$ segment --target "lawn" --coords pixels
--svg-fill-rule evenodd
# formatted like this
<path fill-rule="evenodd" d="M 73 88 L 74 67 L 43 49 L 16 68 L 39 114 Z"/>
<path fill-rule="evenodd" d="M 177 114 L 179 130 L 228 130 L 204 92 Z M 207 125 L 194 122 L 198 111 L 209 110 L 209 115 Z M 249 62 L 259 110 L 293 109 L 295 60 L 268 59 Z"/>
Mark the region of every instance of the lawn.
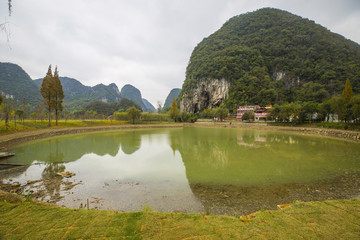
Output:
<path fill-rule="evenodd" d="M 281 210 L 260 211 L 250 216 L 239 218 L 228 216 L 224 216 L 178 213 L 168 213 L 154 212 L 146 208 L 142 211 L 125 213 L 113 211 L 99 210 L 79 210 L 69 209 L 22 200 L 18 197 L 2 197 L 0 193 L 0 239 L 184 239 L 273 239 L 360 239 L 360 200 L 342 200 L 319 202 L 296 202 Z"/>

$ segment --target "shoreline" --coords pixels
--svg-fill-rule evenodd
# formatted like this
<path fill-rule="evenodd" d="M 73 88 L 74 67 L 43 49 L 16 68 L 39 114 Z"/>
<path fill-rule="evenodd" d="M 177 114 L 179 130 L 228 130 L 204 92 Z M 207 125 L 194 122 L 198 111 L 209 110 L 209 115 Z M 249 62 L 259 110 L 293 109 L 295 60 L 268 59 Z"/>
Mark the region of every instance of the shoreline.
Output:
<path fill-rule="evenodd" d="M 184 126 L 194 126 L 214 128 L 236 128 L 256 130 L 274 131 L 293 132 L 300 133 L 300 134 L 317 136 L 328 137 L 345 140 L 348 140 L 354 142 L 360 142 L 360 131 L 356 131 L 336 129 L 325 128 L 315 127 L 308 127 L 286 126 L 275 126 L 267 125 L 267 122 L 261 123 L 245 123 L 232 121 L 230 122 L 197 122 L 192 125 L 188 124 Z"/>
<path fill-rule="evenodd" d="M 94 132 L 138 129 L 161 128 L 171 128 L 194 127 L 223 128 L 236 128 L 258 130 L 277 131 L 294 132 L 307 135 L 329 137 L 346 140 L 359 143 L 360 141 L 360 131 L 353 131 L 345 130 L 310 127 L 282 126 L 270 126 L 265 123 L 241 123 L 232 121 L 230 122 L 207 122 L 185 123 L 154 124 L 145 124 L 131 125 L 133 124 L 117 125 L 91 126 L 77 127 L 53 127 L 49 128 L 17 132 L 0 135 L 0 151 L 6 151 L 18 145 L 28 142 L 46 138 L 59 136 Z"/>

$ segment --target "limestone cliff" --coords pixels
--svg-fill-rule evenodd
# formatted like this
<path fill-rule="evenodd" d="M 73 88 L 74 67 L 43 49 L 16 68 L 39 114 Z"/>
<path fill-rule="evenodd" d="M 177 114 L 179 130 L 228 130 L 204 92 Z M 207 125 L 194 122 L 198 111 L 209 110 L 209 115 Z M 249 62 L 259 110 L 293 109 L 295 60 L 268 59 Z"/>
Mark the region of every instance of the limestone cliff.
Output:
<path fill-rule="evenodd" d="M 206 80 L 199 81 L 195 87 L 191 89 L 188 93 L 184 95 L 180 101 L 180 110 L 190 112 L 198 112 L 204 109 L 209 108 L 213 108 L 220 105 L 224 100 L 228 98 L 228 95 L 230 84 L 227 80 L 223 79 L 204 79 Z"/>

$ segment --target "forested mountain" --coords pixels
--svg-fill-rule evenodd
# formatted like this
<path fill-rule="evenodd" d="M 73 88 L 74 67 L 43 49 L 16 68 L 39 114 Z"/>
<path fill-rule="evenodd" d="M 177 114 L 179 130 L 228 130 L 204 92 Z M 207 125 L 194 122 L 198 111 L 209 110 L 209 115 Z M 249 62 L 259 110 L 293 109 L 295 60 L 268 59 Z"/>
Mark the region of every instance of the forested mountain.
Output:
<path fill-rule="evenodd" d="M 124 98 L 126 98 L 133 101 L 139 105 L 144 112 L 148 111 L 145 105 L 142 100 L 141 92 L 135 87 L 129 84 L 126 84 L 126 86 L 125 84 L 121 90 L 121 96 Z"/>
<path fill-rule="evenodd" d="M 125 111 L 129 108 L 134 106 L 135 107 L 140 110 L 142 110 L 140 106 L 134 102 L 128 99 L 124 98 L 123 98 L 118 102 L 107 103 L 105 102 L 99 101 L 95 101 L 88 104 L 82 109 L 85 111 L 94 111 L 98 114 L 102 114 L 103 115 L 108 116 L 112 115 L 115 111 Z"/>
<path fill-rule="evenodd" d="M 86 105 L 87 104 L 94 101 L 113 102 L 117 102 L 120 100 L 121 96 L 117 86 L 113 83 L 107 86 L 103 84 L 99 84 L 93 87 L 88 86 L 84 86 L 82 83 L 75 79 L 66 77 L 60 77 L 61 83 L 62 83 L 65 97 L 64 100 L 65 105 L 71 110 L 73 110 Z M 42 79 L 36 79 L 34 81 L 40 90 Z"/>
<path fill-rule="evenodd" d="M 39 89 L 26 72 L 19 66 L 15 64 L 9 63 L 4 63 L 0 62 L 0 90 L 3 96 L 11 96 L 19 102 L 23 102 L 22 101 L 24 97 L 27 103 L 31 105 L 35 105 L 42 100 Z"/>
<path fill-rule="evenodd" d="M 75 79 L 67 77 L 60 77 L 65 97 L 64 100 L 64 104 L 68 111 L 79 110 L 93 102 L 98 106 L 97 101 L 101 101 L 107 103 L 119 103 L 122 98 L 121 94 L 117 86 L 113 83 L 108 85 L 100 84 L 93 87 L 83 85 L 81 82 Z M 13 96 L 20 104 L 25 96 L 26 103 L 27 103 L 34 107 L 38 104 L 42 103 L 43 99 L 40 94 L 40 90 L 43 79 L 32 80 L 28 74 L 18 65 L 10 63 L 0 63 L 0 89 L 3 96 Z M 121 101 L 121 105 L 112 105 L 112 107 L 119 108 L 118 110 L 128 105 L 134 105 L 135 103 L 131 101 L 126 101 L 126 99 L 136 99 L 140 109 L 144 111 L 155 110 L 155 109 L 146 99 L 142 99 L 140 91 L 133 86 L 129 87 L 125 87 L 124 91 L 125 95 L 124 96 L 125 100 Z"/>
<path fill-rule="evenodd" d="M 339 94 L 343 90 L 346 79 L 350 80 L 354 93 L 360 93 L 360 46 L 356 43 L 330 31 L 312 21 L 278 9 L 266 8 L 236 16 L 227 21 L 220 29 L 200 42 L 193 51 L 186 72 L 186 78 L 180 94 L 180 103 L 182 108 L 192 112 L 215 106 L 225 101 L 228 107 L 232 108 L 241 104 L 258 104 L 262 105 L 296 101 L 308 101 L 321 102 L 333 95 Z M 228 93 L 220 95 L 223 99 L 212 100 L 211 96 L 216 92 L 216 85 L 213 92 L 206 87 L 207 83 L 219 84 L 220 80 L 226 80 L 220 84 Z"/>
<path fill-rule="evenodd" d="M 156 110 L 154 106 L 147 100 L 143 98 L 142 99 L 142 100 L 145 106 L 147 111 L 157 112 L 156 111 Z"/>
<path fill-rule="evenodd" d="M 175 88 L 171 90 L 166 99 L 164 103 L 163 108 L 167 108 L 167 107 L 171 106 L 174 96 L 176 100 L 177 98 L 180 93 L 181 89 L 179 88 Z"/>

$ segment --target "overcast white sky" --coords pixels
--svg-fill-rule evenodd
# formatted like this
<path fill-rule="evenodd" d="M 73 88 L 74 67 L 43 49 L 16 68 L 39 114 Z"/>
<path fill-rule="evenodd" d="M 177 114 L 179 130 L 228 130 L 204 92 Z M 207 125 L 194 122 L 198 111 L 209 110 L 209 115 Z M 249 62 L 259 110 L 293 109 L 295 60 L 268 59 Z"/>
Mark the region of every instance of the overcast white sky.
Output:
<path fill-rule="evenodd" d="M 11 32 L 9 44 L 4 33 L 0 31 L 0 61 L 19 64 L 33 79 L 44 77 L 49 64 L 57 65 L 61 76 L 73 77 L 89 87 L 101 83 L 107 84 L 114 83 L 121 89 L 125 84 L 132 84 L 142 92 L 142 96 L 155 105 L 158 100 L 163 103 L 171 88 L 181 87 L 185 78 L 185 72 L 192 50 L 201 40 L 220 28 L 225 21 L 234 16 L 265 7 L 279 8 L 312 20 L 319 24 L 360 44 L 360 0 L 197 0 L 33 0 L 13 0 L 13 12 L 9 18 L 7 10 L 7 0 L 0 0 L 0 24 L 8 20 Z"/>

